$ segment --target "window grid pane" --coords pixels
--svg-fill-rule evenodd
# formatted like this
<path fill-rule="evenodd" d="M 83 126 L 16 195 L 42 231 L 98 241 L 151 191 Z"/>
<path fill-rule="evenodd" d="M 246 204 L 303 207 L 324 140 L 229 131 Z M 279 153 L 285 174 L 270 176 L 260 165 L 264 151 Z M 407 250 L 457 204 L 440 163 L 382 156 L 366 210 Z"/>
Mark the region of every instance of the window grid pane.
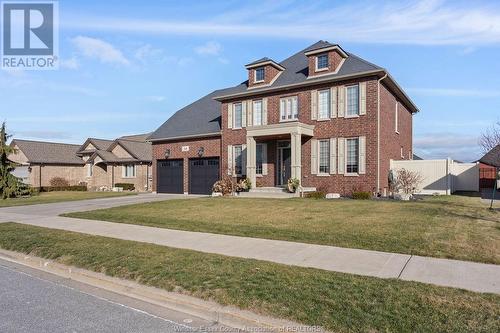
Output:
<path fill-rule="evenodd" d="M 262 101 L 258 100 L 260 101 L 254 101 L 253 104 L 253 118 L 254 122 L 253 125 L 262 125 Z"/>
<path fill-rule="evenodd" d="M 319 142 L 319 172 L 322 173 L 329 173 L 329 156 L 330 152 L 329 151 L 330 149 L 329 144 L 329 140 L 322 140 L 320 141 Z"/>
<path fill-rule="evenodd" d="M 353 139 L 347 139 L 347 163 L 346 168 L 348 173 L 358 173 L 359 167 L 358 169 L 359 153 L 359 141 L 358 137 Z"/>
<path fill-rule="evenodd" d="M 317 57 L 317 68 L 319 69 L 328 68 L 328 56 L 329 55 L 325 54 Z"/>
<path fill-rule="evenodd" d="M 298 101 L 297 96 L 293 96 L 293 97 L 282 98 L 280 101 L 280 111 L 281 119 L 282 121 L 287 120 L 294 120 L 298 119 Z"/>
<path fill-rule="evenodd" d="M 256 174 L 261 175 L 262 175 L 263 165 L 263 148 L 262 144 L 257 144 L 256 147 Z"/>
<path fill-rule="evenodd" d="M 318 100 L 319 118 L 322 119 L 326 119 L 330 117 L 330 90 L 324 90 L 318 92 Z"/>
<path fill-rule="evenodd" d="M 347 87 L 347 115 L 350 116 L 358 115 L 359 113 L 359 87 L 357 86 L 349 86 L 351 87 Z"/>
<path fill-rule="evenodd" d="M 264 74 L 265 72 L 264 68 L 257 68 L 256 71 L 256 81 L 263 81 L 264 79 Z"/>
<path fill-rule="evenodd" d="M 235 168 L 235 173 L 238 175 L 242 174 L 242 147 L 240 146 L 234 146 L 234 150 Z"/>
<path fill-rule="evenodd" d="M 240 103 L 238 103 L 234 105 L 234 126 L 235 128 L 239 128 L 242 127 L 242 104 Z"/>

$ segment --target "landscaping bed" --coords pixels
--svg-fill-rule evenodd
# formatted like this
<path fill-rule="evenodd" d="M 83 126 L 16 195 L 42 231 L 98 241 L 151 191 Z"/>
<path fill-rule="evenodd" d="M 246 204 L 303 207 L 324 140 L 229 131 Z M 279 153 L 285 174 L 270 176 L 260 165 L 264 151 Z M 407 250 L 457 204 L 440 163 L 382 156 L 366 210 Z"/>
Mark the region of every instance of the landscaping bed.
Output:
<path fill-rule="evenodd" d="M 48 192 L 43 192 L 33 195 L 29 197 L 13 198 L 2 200 L 0 198 L 0 207 L 20 206 L 27 205 L 41 204 L 68 201 L 73 201 L 91 199 L 115 197 L 136 194 L 134 193 L 112 192 L 97 192 L 75 191 L 52 191 Z"/>
<path fill-rule="evenodd" d="M 174 229 L 273 239 L 410 254 L 500 264 L 500 212 L 488 210 L 477 198 L 458 196 L 444 196 L 440 197 L 429 197 L 412 202 L 365 200 L 286 199 L 207 198 L 203 199 L 176 200 L 132 205 L 86 212 L 71 213 L 64 216 Z"/>
<path fill-rule="evenodd" d="M 262 314 L 293 320 L 309 325 L 320 325 L 334 332 L 459 332 L 473 331 L 494 332 L 499 330 L 500 296 L 491 294 L 482 294 L 460 290 L 392 279 L 382 279 L 289 266 L 248 259 L 242 259 L 154 245 L 11 223 L 0 224 L 0 247 L 53 260 L 66 265 L 71 265 L 117 277 L 128 279 L 144 284 L 215 301 L 224 305 L 232 305 Z"/>

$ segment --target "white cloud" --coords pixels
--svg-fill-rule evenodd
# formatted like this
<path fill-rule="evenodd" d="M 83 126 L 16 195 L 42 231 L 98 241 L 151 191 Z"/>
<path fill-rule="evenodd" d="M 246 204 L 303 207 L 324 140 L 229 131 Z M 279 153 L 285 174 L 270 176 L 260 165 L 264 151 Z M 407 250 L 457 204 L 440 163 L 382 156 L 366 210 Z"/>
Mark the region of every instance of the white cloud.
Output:
<path fill-rule="evenodd" d="M 468 97 L 489 98 L 500 97 L 500 90 L 490 90 L 468 89 L 464 89 L 442 88 L 408 88 L 407 91 L 412 94 L 426 96 L 435 96 L 458 97 Z"/>
<path fill-rule="evenodd" d="M 195 52 L 201 55 L 210 55 L 215 56 L 219 55 L 222 50 L 222 48 L 221 44 L 215 41 L 208 41 L 208 42 L 195 48 Z"/>
<path fill-rule="evenodd" d="M 61 59 L 59 63 L 59 65 L 61 68 L 72 69 L 78 69 L 80 66 L 80 64 L 77 58 L 75 57 L 71 57 L 73 58 L 65 59 Z"/>
<path fill-rule="evenodd" d="M 108 63 L 128 66 L 131 63 L 125 57 L 121 51 L 111 44 L 100 39 L 83 36 L 77 36 L 71 40 L 78 50 L 86 57 L 100 60 L 103 63 Z"/>
<path fill-rule="evenodd" d="M 206 20 L 157 20 L 119 19 L 111 17 L 87 17 L 81 16 L 61 23 L 65 27 L 94 31 L 130 32 L 143 34 L 224 36 L 298 38 L 310 40 L 318 36 L 338 42 L 382 43 L 432 45 L 479 45 L 500 43 L 500 6 L 494 3 L 490 4 L 474 2 L 449 2 L 429 0 L 412 2 L 393 2 L 383 5 L 369 1 L 359 2 L 350 2 L 330 8 L 319 3 L 297 2 L 291 5 L 288 1 L 282 2 L 257 4 L 252 2 L 234 11 L 227 11 L 218 16 L 214 16 Z M 254 14 L 258 7 L 258 15 Z"/>
<path fill-rule="evenodd" d="M 443 132 L 445 133 L 430 133 L 416 137 L 414 140 L 414 149 L 416 154 L 426 159 L 439 158 L 445 158 L 450 157 L 454 159 L 467 162 L 477 160 L 481 154 L 481 150 L 478 144 L 478 137 L 464 134 L 459 132 L 455 133 Z"/>
<path fill-rule="evenodd" d="M 153 102 L 163 102 L 165 100 L 165 96 L 158 96 L 152 95 L 151 96 L 147 96 L 144 98 L 148 101 Z"/>
<path fill-rule="evenodd" d="M 163 50 L 156 48 L 155 48 L 149 44 L 145 44 L 137 49 L 134 55 L 135 58 L 142 62 L 144 62 L 148 59 L 154 58 L 156 59 L 163 56 Z"/>

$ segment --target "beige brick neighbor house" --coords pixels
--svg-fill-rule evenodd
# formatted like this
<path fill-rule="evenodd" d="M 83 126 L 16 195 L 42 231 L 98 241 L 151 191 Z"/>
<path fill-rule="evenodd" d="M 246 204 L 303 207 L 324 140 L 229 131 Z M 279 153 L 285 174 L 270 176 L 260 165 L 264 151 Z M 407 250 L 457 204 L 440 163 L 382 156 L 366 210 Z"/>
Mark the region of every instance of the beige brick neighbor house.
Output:
<path fill-rule="evenodd" d="M 303 187 L 347 195 L 355 191 L 383 192 L 388 185 L 389 160 L 411 159 L 413 155 L 412 146 L 412 116 L 419 110 L 403 90 L 386 70 L 344 50 L 341 46 L 324 41 L 320 41 L 280 62 L 265 57 L 246 65 L 247 79 L 237 86 L 215 91 L 178 111 L 150 136 L 153 146 L 154 191 L 178 193 L 210 193 L 213 182 L 226 175 L 236 179 L 249 178 L 254 186 L 267 187 L 283 187 L 291 177 L 298 179 Z"/>
<path fill-rule="evenodd" d="M 152 155 L 151 144 L 145 141 L 148 134 L 124 136 L 114 140 L 110 140 L 90 138 L 82 145 L 34 141 L 14 139 L 10 144 L 17 149 L 17 154 L 9 156 L 10 160 L 19 164 L 15 171 L 15 175 L 21 178 L 27 183 L 36 188 L 50 186 L 50 180 L 55 177 L 64 178 L 71 185 L 86 185 L 89 190 L 110 190 L 118 184 L 133 184 L 135 191 L 149 191 L 151 187 L 151 161 Z"/>

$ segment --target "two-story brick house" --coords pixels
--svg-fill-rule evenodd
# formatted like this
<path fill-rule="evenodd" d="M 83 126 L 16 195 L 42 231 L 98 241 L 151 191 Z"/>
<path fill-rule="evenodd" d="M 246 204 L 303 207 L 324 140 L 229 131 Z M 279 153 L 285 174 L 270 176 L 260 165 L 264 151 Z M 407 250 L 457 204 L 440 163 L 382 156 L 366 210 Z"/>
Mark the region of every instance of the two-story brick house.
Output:
<path fill-rule="evenodd" d="M 153 146 L 154 189 L 160 192 L 209 193 L 212 182 L 225 175 L 237 178 L 248 177 L 256 186 L 273 187 L 285 185 L 289 178 L 298 178 L 303 187 L 315 188 L 334 193 L 348 194 L 355 190 L 381 192 L 386 187 L 390 159 L 412 159 L 412 115 L 419 110 L 386 70 L 345 51 L 338 45 L 320 41 L 279 63 L 266 57 L 246 65 L 248 80 L 237 86 L 213 92 L 179 111 L 150 136 Z"/>

